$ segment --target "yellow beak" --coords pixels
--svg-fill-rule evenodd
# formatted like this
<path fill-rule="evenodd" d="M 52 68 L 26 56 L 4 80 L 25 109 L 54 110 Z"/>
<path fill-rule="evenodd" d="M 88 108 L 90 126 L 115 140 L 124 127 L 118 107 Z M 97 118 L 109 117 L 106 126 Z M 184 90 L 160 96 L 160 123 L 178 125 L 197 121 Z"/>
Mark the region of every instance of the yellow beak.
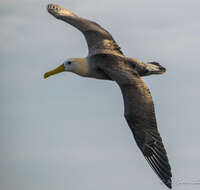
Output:
<path fill-rule="evenodd" d="M 54 75 L 61 72 L 65 71 L 65 68 L 63 63 L 62 65 L 61 65 L 55 69 L 45 73 L 44 76 L 44 78 L 48 78 L 49 76 Z"/>

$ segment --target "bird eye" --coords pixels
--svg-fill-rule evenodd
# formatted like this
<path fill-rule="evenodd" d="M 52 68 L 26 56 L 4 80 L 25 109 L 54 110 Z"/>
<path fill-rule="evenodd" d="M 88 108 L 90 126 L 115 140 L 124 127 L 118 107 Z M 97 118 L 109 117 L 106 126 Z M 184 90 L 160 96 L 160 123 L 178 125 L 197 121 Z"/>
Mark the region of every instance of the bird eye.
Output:
<path fill-rule="evenodd" d="M 69 66 L 71 63 L 71 61 L 68 61 Z"/>

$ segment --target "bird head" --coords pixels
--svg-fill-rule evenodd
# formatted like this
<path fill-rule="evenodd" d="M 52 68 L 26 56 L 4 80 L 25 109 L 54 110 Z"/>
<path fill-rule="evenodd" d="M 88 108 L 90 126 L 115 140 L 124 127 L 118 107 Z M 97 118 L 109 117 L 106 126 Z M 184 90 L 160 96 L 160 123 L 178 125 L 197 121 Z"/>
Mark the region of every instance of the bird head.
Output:
<path fill-rule="evenodd" d="M 72 59 L 68 59 L 62 64 L 55 69 L 45 73 L 44 76 L 44 78 L 47 78 L 53 75 L 66 71 L 75 73 L 79 75 L 84 76 L 88 73 L 89 69 L 87 59 L 85 58 L 70 58 Z"/>

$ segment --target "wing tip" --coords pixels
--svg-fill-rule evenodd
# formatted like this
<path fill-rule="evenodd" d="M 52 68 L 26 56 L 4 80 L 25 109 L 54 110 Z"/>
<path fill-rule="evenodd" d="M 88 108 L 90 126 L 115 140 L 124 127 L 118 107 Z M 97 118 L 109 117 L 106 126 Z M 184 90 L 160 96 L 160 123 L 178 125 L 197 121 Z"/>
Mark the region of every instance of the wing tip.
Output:
<path fill-rule="evenodd" d="M 155 165 L 152 161 L 152 160 L 147 157 L 145 157 L 150 166 L 153 170 L 155 173 L 163 183 L 164 184 L 170 189 L 172 189 L 172 181 L 171 179 L 172 175 L 168 176 L 164 175 L 166 174 L 163 175 L 162 171 L 159 171 L 159 167 L 158 169 L 156 165 L 155 167 Z M 170 172 L 171 174 L 171 171 Z"/>
<path fill-rule="evenodd" d="M 56 4 L 48 4 L 47 7 L 47 11 L 51 14 L 57 18 L 59 18 L 63 16 L 76 17 L 76 15 L 71 11 Z"/>
<path fill-rule="evenodd" d="M 172 189 L 172 182 L 170 177 L 168 180 L 162 180 L 165 185 L 170 189 Z"/>
<path fill-rule="evenodd" d="M 155 173 L 166 186 L 171 189 L 172 187 L 172 182 L 171 178 L 172 178 L 171 170 L 170 167 L 167 171 L 156 162 L 155 161 L 152 157 L 145 157 L 150 166 L 153 170 Z"/>

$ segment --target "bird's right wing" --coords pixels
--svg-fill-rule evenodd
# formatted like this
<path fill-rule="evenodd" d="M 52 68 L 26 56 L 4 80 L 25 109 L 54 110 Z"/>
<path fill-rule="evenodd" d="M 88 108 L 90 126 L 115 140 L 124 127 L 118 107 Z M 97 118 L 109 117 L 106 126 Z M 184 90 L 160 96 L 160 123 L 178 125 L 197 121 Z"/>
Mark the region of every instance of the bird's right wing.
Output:
<path fill-rule="evenodd" d="M 123 54 L 119 47 L 109 32 L 96 23 L 92 21 L 79 17 L 69 10 L 61 7 L 61 6 L 53 4 L 49 4 L 47 7 L 48 12 L 54 16 L 58 19 L 62 20 L 73 26 L 82 32 L 86 39 L 89 51 L 89 55 L 93 55 L 101 53 L 105 53 L 110 54 L 108 53 L 119 55 L 123 55 Z"/>
<path fill-rule="evenodd" d="M 137 144 L 146 159 L 154 171 L 163 182 L 171 189 L 171 176 L 172 178 L 171 170 L 167 155 L 161 138 L 157 127 L 155 114 L 153 101 L 150 92 L 148 88 L 139 75 L 136 71 L 130 69 L 124 64 L 122 60 L 120 62 L 119 58 L 111 57 L 104 55 L 100 56 L 99 57 L 100 62 L 99 66 L 110 78 L 117 82 L 120 87 L 123 96 L 124 104 L 124 114 L 130 128 L 133 134 Z M 105 59 L 110 63 L 102 64 Z"/>

